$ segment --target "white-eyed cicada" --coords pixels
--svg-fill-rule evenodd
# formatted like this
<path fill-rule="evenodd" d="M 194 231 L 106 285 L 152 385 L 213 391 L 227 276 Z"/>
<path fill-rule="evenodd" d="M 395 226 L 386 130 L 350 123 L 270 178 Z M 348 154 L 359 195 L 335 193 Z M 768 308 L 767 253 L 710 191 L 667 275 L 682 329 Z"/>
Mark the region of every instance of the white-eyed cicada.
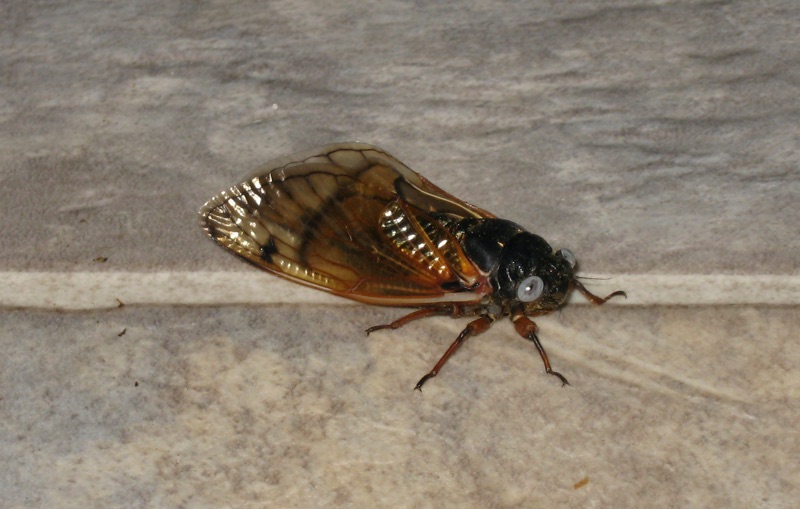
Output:
<path fill-rule="evenodd" d="M 518 334 L 534 343 L 548 372 L 567 384 L 566 378 L 551 368 L 549 359 L 536 334 L 538 326 L 529 318 L 544 315 L 560 308 L 573 288 L 597 305 L 625 292 L 617 291 L 604 298 L 593 295 L 575 277 L 575 257 L 567 248 L 556 251 L 541 237 L 452 196 L 377 147 L 361 143 L 344 143 L 331 145 L 269 163 L 247 179 L 212 198 L 201 208 L 202 227 L 214 241 L 256 266 L 274 274 L 305 285 L 364 303 L 419 308 L 389 324 L 370 327 L 368 333 L 383 329 L 396 329 L 411 321 L 432 315 L 475 316 L 435 365 L 416 385 L 417 389 L 437 373 L 467 337 L 484 332 L 498 317 L 509 316 Z"/>

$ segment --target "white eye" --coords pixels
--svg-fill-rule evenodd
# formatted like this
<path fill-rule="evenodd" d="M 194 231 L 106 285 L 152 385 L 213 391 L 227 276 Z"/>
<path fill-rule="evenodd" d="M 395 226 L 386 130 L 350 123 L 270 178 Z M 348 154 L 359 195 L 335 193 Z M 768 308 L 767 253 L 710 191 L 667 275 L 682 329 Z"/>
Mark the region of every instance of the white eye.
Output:
<path fill-rule="evenodd" d="M 539 298 L 543 292 L 544 288 L 544 282 L 539 276 L 530 276 L 521 282 L 517 291 L 517 296 L 520 301 L 525 302 L 531 302 Z"/>
<path fill-rule="evenodd" d="M 563 258 L 567 261 L 569 265 L 573 268 L 575 267 L 576 261 L 574 254 L 571 250 L 564 248 L 562 248 L 559 252 Z"/>

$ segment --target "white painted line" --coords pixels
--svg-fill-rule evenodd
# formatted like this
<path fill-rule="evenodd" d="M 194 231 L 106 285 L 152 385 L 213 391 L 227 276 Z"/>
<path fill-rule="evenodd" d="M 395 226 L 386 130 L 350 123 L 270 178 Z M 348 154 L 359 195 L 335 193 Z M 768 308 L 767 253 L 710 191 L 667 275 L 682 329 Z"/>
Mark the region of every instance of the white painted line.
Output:
<path fill-rule="evenodd" d="M 354 302 L 300 286 L 259 271 L 241 272 L 154 272 L 150 273 L 104 272 L 49 273 L 41 272 L 0 272 L 0 307 L 79 310 L 118 307 L 120 301 L 128 305 L 207 305 L 308 303 L 317 304 L 352 304 Z M 592 292 L 602 296 L 620 288 L 628 293 L 628 299 L 615 298 L 608 304 L 622 305 L 800 305 L 800 276 L 762 275 L 646 275 L 635 275 L 589 276 L 581 280 Z M 577 304 L 586 302 L 580 295 L 573 294 L 570 302 Z"/>

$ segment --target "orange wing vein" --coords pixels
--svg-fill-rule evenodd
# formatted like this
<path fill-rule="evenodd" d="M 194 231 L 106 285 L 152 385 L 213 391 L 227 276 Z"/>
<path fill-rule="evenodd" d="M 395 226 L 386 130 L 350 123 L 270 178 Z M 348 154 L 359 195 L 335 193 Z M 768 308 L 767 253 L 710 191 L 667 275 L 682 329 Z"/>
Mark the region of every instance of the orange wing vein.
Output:
<path fill-rule="evenodd" d="M 464 254 L 459 243 L 437 218 L 494 217 L 489 213 L 462 201 L 443 191 L 379 148 L 363 143 L 344 143 L 332 145 L 272 162 L 245 180 L 209 200 L 200 211 L 202 227 L 213 240 L 254 265 L 284 278 L 359 301 L 387 305 L 422 305 L 435 302 L 478 301 L 486 290 L 486 278 Z"/>

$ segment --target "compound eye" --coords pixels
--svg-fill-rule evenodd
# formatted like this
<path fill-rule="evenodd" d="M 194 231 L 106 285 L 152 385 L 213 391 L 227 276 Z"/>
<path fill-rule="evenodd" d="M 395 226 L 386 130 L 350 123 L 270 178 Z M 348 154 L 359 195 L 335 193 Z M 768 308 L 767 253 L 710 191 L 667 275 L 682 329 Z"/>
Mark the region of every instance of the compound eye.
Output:
<path fill-rule="evenodd" d="M 537 299 L 542 295 L 544 288 L 544 282 L 539 276 L 530 276 L 522 281 L 518 287 L 517 294 L 518 299 L 523 302 L 531 302 Z"/>
<path fill-rule="evenodd" d="M 558 253 L 569 263 L 570 267 L 574 268 L 576 263 L 575 254 L 570 250 L 565 248 L 561 248 Z"/>

